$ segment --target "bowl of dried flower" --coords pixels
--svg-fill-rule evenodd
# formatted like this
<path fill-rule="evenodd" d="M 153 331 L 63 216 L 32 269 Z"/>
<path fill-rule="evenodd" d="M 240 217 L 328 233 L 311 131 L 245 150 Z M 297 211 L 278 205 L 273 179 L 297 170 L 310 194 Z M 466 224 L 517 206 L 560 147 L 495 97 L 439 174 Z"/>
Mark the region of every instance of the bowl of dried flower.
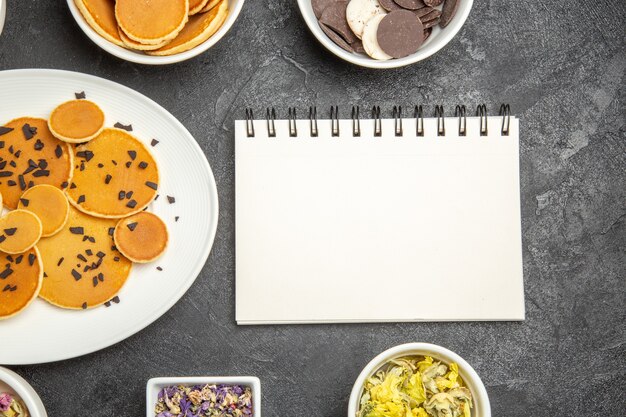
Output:
<path fill-rule="evenodd" d="M 45 408 L 39 396 L 26 380 L 14 372 L 6 368 L 0 367 L 0 417 L 48 417 Z"/>
<path fill-rule="evenodd" d="M 477 373 L 465 360 L 455 353 L 440 346 L 424 343 L 410 343 L 391 348 L 374 358 L 363 370 L 355 382 L 350 397 L 348 409 L 348 417 L 389 417 L 393 416 L 414 417 L 491 417 L 490 403 L 485 387 Z"/>
<path fill-rule="evenodd" d="M 240 377 L 163 377 L 150 379 L 147 384 L 146 395 L 146 417 L 184 417 L 190 415 L 201 417 L 208 417 L 218 415 L 226 415 L 240 417 L 261 417 L 261 394 L 260 381 L 257 377 L 244 376 Z"/>

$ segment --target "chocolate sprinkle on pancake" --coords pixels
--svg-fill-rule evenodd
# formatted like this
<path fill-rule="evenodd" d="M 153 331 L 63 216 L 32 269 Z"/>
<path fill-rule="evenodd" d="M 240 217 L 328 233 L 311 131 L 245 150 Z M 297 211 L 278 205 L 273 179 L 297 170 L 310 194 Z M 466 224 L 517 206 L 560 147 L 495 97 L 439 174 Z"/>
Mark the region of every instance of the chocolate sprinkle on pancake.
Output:
<path fill-rule="evenodd" d="M 105 117 L 104 113 L 96 103 L 83 99 L 78 99 L 62 103 L 53 110 L 48 121 L 48 126 L 53 135 L 64 142 L 73 143 L 80 143 L 88 141 L 94 138 L 104 129 Z"/>
<path fill-rule="evenodd" d="M 27 251 L 29 262 L 15 262 L 8 255 L 6 258 L 9 262 L 0 273 L 0 282 L 5 289 L 0 294 L 0 320 L 9 318 L 17 314 L 23 310 L 36 298 L 40 291 L 42 285 L 43 275 L 43 266 L 39 254 L 38 249 L 35 247 Z M 0 252 L 0 258 L 6 254 Z"/>
<path fill-rule="evenodd" d="M 0 126 L 0 136 L 1 136 L 14 130 L 14 128 L 7 127 L 3 126 Z M 4 141 L 3 144 L 2 146 L 4 146 Z"/>
<path fill-rule="evenodd" d="M 26 190 L 18 204 L 18 209 L 29 211 L 36 215 L 40 220 L 42 224 L 42 237 L 46 237 L 51 236 L 58 232 L 66 223 L 69 213 L 69 203 L 65 194 L 58 188 L 48 185 L 39 185 Z"/>
<path fill-rule="evenodd" d="M 148 2 L 144 1 L 130 0 L 117 0 L 115 3 L 115 14 L 118 25 L 123 32 L 132 40 L 145 44 L 159 44 L 167 40 L 174 39 L 188 21 L 189 0 L 152 0 Z"/>
<path fill-rule="evenodd" d="M 90 308 L 100 305 L 113 298 L 119 291 L 127 280 L 132 264 L 128 259 L 121 257 L 118 262 L 113 261 L 114 256 L 120 257 L 119 253 L 111 249 L 112 239 L 108 234 L 108 229 L 116 225 L 116 220 L 98 218 L 84 214 L 70 206 L 69 220 L 64 228 L 54 236 L 42 239 L 38 245 L 47 275 L 39 296 L 53 304 L 65 308 L 73 309 Z M 89 268 L 85 271 L 76 269 L 75 263 L 70 262 L 62 262 L 59 266 L 59 259 L 76 259 L 79 254 L 87 259 Z M 83 240 L 82 236 L 74 234 L 69 229 L 83 228 L 85 234 L 91 236 L 93 240 Z M 102 273 L 104 278 L 96 287 L 93 286 L 92 277 Z M 102 254 L 99 258 L 96 253 Z"/>
<path fill-rule="evenodd" d="M 153 199 L 157 191 L 144 185 L 148 181 L 158 184 L 159 180 L 159 174 L 156 162 L 146 147 L 135 137 L 125 131 L 117 129 L 104 129 L 100 135 L 86 144 L 76 146 L 76 152 L 90 151 L 94 156 L 88 161 L 84 161 L 84 169 L 75 172 L 72 182 L 77 186 L 66 191 L 71 204 L 75 205 L 79 210 L 97 217 L 114 218 L 124 217 L 143 210 Z M 148 166 L 144 169 L 134 166 L 128 168 L 119 165 L 107 166 L 108 173 L 98 168 L 98 164 L 107 163 L 111 158 L 121 160 L 128 158 L 130 150 L 140 160 L 148 162 Z M 134 203 L 130 204 L 123 199 L 131 193 Z M 112 177 L 106 184 L 107 175 Z"/>
<path fill-rule="evenodd" d="M 77 7 L 89 25 L 101 36 L 105 39 L 119 46 L 125 46 L 120 38 L 118 30 L 118 26 L 115 15 L 115 0 L 74 0 Z"/>
<path fill-rule="evenodd" d="M 36 127 L 34 128 L 32 127 L 27 123 L 22 126 L 22 131 L 26 140 L 29 140 L 33 138 L 37 132 L 37 128 Z"/>
<path fill-rule="evenodd" d="M 120 129 L 125 130 L 129 132 L 133 131 L 132 124 L 125 125 L 119 122 L 115 122 L 114 127 Z"/>
<path fill-rule="evenodd" d="M 169 43 L 163 47 L 153 51 L 145 51 L 149 55 L 158 55 L 163 56 L 177 54 L 191 49 L 204 42 L 212 36 L 222 25 L 228 15 L 228 0 L 221 0 L 218 5 L 206 13 L 202 13 L 189 17 L 189 21 L 175 38 Z"/>
<path fill-rule="evenodd" d="M 39 218 L 31 212 L 24 210 L 12 210 L 0 219 L 0 228 L 3 232 L 5 239 L 0 242 L 0 251 L 11 254 L 19 254 L 27 251 L 37 244 L 42 234 L 42 224 Z"/>
<path fill-rule="evenodd" d="M 0 148 L 0 161 L 9 161 L 9 165 L 15 165 L 15 170 L 0 171 L 0 175 L 10 178 L 7 182 L 1 181 L 0 186 L 0 192 L 4 198 L 3 204 L 10 209 L 15 209 L 22 194 L 30 185 L 48 184 L 57 187 L 71 178 L 73 169 L 73 151 L 70 145 L 59 140 L 52 135 L 48 128 L 47 121 L 43 119 L 28 117 L 23 117 L 10 122 L 6 125 L 14 129 L 3 136 L 6 147 Z M 38 150 L 34 149 L 32 141 L 26 139 L 21 129 L 26 123 L 37 130 L 34 139 L 42 145 Z M 45 161 L 46 170 L 31 170 L 32 161 Z M 19 180 L 19 188 L 15 187 Z"/>
<path fill-rule="evenodd" d="M 117 249 L 127 258 L 134 262 L 143 263 L 152 261 L 160 256 L 166 249 L 168 242 L 168 233 L 166 225 L 159 217 L 152 213 L 148 212 L 142 212 L 120 220 L 116 226 L 114 234 L 114 239 Z"/>

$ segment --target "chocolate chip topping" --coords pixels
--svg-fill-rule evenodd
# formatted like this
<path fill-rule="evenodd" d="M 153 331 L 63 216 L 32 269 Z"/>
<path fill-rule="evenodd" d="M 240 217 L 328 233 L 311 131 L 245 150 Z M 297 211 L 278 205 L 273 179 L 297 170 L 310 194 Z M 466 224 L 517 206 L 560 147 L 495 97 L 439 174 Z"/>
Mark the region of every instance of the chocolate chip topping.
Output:
<path fill-rule="evenodd" d="M 120 129 L 128 131 L 132 131 L 133 130 L 132 125 L 133 124 L 125 125 L 119 122 L 114 123 L 114 127 Z"/>

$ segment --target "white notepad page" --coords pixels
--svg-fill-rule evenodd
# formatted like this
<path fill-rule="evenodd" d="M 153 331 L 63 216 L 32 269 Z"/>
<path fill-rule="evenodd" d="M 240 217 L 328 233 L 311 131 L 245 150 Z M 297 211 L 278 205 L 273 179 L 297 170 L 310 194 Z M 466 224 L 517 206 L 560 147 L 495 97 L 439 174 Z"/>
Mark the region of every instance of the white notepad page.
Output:
<path fill-rule="evenodd" d="M 341 137 L 331 137 L 331 121 L 319 121 L 319 137 L 309 137 L 309 120 L 297 120 L 298 137 L 289 137 L 288 121 L 276 121 L 276 137 L 268 138 L 265 121 L 255 121 L 255 138 L 247 138 L 245 121 L 236 121 L 236 319 L 238 324 L 494 320 L 523 320 L 525 315 L 522 264 L 519 164 L 519 120 L 511 117 L 510 136 L 500 136 L 501 117 L 489 117 L 488 136 L 479 136 L 479 119 L 467 118 L 467 137 L 458 137 L 458 119 L 446 117 L 446 137 L 437 137 L 436 119 L 424 119 L 425 137 L 416 137 L 415 120 L 403 119 L 403 137 L 395 137 L 393 120 L 382 120 L 382 137 L 373 137 L 374 121 L 361 120 L 361 137 L 352 137 L 352 120 L 340 120 Z"/>

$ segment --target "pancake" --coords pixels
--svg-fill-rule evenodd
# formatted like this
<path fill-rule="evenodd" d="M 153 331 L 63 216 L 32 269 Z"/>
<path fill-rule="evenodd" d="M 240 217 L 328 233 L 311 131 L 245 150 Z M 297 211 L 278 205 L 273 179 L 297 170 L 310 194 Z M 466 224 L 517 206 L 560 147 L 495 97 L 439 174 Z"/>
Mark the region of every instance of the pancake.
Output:
<path fill-rule="evenodd" d="M 57 306 L 72 309 L 82 309 L 96 307 L 112 299 L 120 290 L 128 278 L 132 263 L 113 248 L 112 232 L 117 221 L 89 216 L 71 207 L 68 221 L 61 231 L 54 236 L 42 239 L 38 245 L 46 274 L 40 294 L 40 297 Z"/>
<path fill-rule="evenodd" d="M 191 16 L 201 12 L 203 8 L 207 5 L 210 0 L 189 0 L 189 10 L 188 14 Z"/>
<path fill-rule="evenodd" d="M 18 205 L 18 209 L 22 209 L 31 212 L 37 216 L 42 224 L 42 237 L 47 237 L 56 234 L 66 223 L 69 213 L 69 203 L 65 194 L 58 188 L 48 185 L 39 185 L 27 190 L 20 199 Z"/>
<path fill-rule="evenodd" d="M 208 12 L 191 16 L 187 24 L 176 38 L 172 40 L 169 44 L 155 51 L 147 51 L 146 53 L 150 55 L 171 55 L 180 53 L 191 49 L 204 42 L 212 36 L 222 25 L 228 15 L 228 1 L 222 0 L 217 6 Z"/>
<path fill-rule="evenodd" d="M 175 38 L 188 20 L 189 0 L 117 0 L 115 7 L 115 15 L 119 26 L 129 38 L 143 44 L 159 44 L 167 40 Z"/>
<path fill-rule="evenodd" d="M 131 39 L 120 29 L 119 34 L 126 48 L 143 51 L 149 50 L 153 50 L 158 49 L 164 46 L 170 42 L 170 40 L 168 40 L 156 45 L 149 45 L 140 43 L 135 41 Z"/>
<path fill-rule="evenodd" d="M 5 208 L 16 209 L 20 197 L 26 189 L 39 184 L 49 184 L 59 188 L 64 188 L 70 180 L 73 172 L 73 151 L 70 145 L 54 137 L 49 130 L 47 121 L 43 119 L 30 117 L 23 117 L 9 122 L 4 126 L 13 130 L 0 135 L 0 192 L 3 196 Z"/>
<path fill-rule="evenodd" d="M 48 121 L 48 126 L 52 134 L 57 138 L 65 142 L 72 143 L 80 143 L 88 141 L 94 138 L 104 129 L 105 117 L 104 113 L 97 104 L 85 99 L 78 99 L 62 103 L 53 110 Z"/>
<path fill-rule="evenodd" d="M 13 210 L 0 218 L 0 251 L 10 254 L 19 254 L 27 251 L 37 244 L 41 237 L 42 233 L 42 224 L 39 218 L 34 214 L 28 211 L 22 210 Z"/>
<path fill-rule="evenodd" d="M 115 0 L 74 0 L 77 7 L 89 25 L 101 36 L 107 40 L 119 46 L 125 46 L 119 35 L 117 21 L 115 17 Z"/>
<path fill-rule="evenodd" d="M 142 263 L 146 263 L 154 260 L 160 256 L 166 249 L 168 242 L 168 233 L 166 225 L 159 217 L 152 213 L 144 211 L 120 220 L 117 224 L 114 233 L 114 239 L 116 247 L 122 254 L 133 262 Z"/>
<path fill-rule="evenodd" d="M 77 159 L 75 172 L 70 187 L 66 190 L 70 203 L 85 213 L 104 218 L 122 218 L 141 211 L 155 198 L 159 181 L 158 168 L 156 162 L 145 145 L 125 130 L 106 127 L 99 136 L 89 142 L 76 146 L 75 150 Z"/>
<path fill-rule="evenodd" d="M 0 252 L 0 260 L 5 266 L 0 272 L 0 320 L 14 316 L 23 310 L 36 298 L 40 291 L 42 285 L 43 269 L 41 258 L 37 246 L 24 253 L 17 255 L 11 255 Z"/>
<path fill-rule="evenodd" d="M 204 13 L 209 11 L 215 7 L 221 0 L 209 0 L 205 7 L 199 12 Z M 227 1 L 229 0 L 224 0 Z"/>

